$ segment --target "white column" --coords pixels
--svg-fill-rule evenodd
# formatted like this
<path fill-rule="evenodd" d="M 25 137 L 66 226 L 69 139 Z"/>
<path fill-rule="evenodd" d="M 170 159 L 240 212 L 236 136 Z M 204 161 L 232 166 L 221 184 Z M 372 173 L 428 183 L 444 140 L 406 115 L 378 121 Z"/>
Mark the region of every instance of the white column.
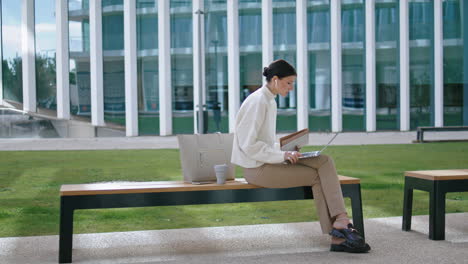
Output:
<path fill-rule="evenodd" d="M 135 0 L 124 0 L 124 49 L 125 71 L 125 106 L 126 128 L 126 136 L 138 136 L 138 115 L 137 84 L 137 57 L 136 34 L 136 4 Z"/>
<path fill-rule="evenodd" d="M 34 0 L 22 0 L 22 22 L 21 29 L 22 37 L 21 41 L 22 49 L 22 62 L 23 94 L 23 110 L 29 112 L 37 112 L 36 103 L 36 83 L 35 60 L 35 37 L 34 4 Z"/>
<path fill-rule="evenodd" d="M 440 127 L 444 126 L 444 108 L 443 104 L 444 94 L 443 65 L 443 25 L 442 4 L 442 0 L 435 0 L 434 3 L 434 90 L 434 96 L 435 126 Z"/>
<path fill-rule="evenodd" d="M 365 3 L 366 16 L 365 19 L 365 29 L 366 43 L 365 47 L 366 51 L 366 103 L 365 107 L 366 111 L 366 131 L 371 132 L 376 130 L 376 65 L 375 34 L 375 0 L 366 0 Z"/>
<path fill-rule="evenodd" d="M 262 18 L 262 66 L 267 67 L 273 60 L 273 15 L 272 0 L 262 0 L 261 8 L 262 8 L 261 12 Z M 263 68 L 259 70 L 263 73 Z"/>
<path fill-rule="evenodd" d="M 160 0 L 158 3 L 158 51 L 159 63 L 158 61 L 159 69 L 159 102 L 160 124 L 160 136 L 172 135 L 172 94 L 171 71 L 170 33 L 170 0 Z"/>
<path fill-rule="evenodd" d="M 308 57 L 307 24 L 307 0 L 297 0 L 296 7 L 296 21 L 297 43 L 297 83 L 297 129 L 300 130 L 308 127 L 309 91 L 308 74 Z"/>
<path fill-rule="evenodd" d="M 239 73 L 240 69 L 240 65 L 239 61 L 240 57 L 239 46 L 239 23 L 238 0 L 231 0 L 227 2 L 227 41 L 228 63 L 228 90 L 229 110 L 228 108 L 229 116 L 229 129 L 230 133 L 234 133 L 235 122 L 237 113 L 240 106 L 240 78 Z"/>
<path fill-rule="evenodd" d="M 410 104 L 409 100 L 410 96 L 409 91 L 409 33 L 408 0 L 401 0 L 399 5 L 400 13 L 400 23 L 399 27 L 400 33 L 400 131 L 408 131 L 410 128 L 410 109 L 409 111 Z"/>
<path fill-rule="evenodd" d="M 90 1 L 89 4 L 90 32 L 90 47 L 91 91 L 91 118 L 93 126 L 100 126 L 104 125 L 104 110 L 103 87 L 103 64 L 102 31 L 102 10 L 101 1 Z"/>
<path fill-rule="evenodd" d="M 57 117 L 63 119 L 70 119 L 70 107 L 69 84 L 69 45 L 68 22 L 68 6 L 67 1 L 62 1 L 56 0 L 56 23 L 57 27 L 56 50 L 56 68 L 57 100 Z"/>
<path fill-rule="evenodd" d="M 332 132 L 338 132 L 342 131 L 342 65 L 341 42 L 341 4 L 338 0 L 336 1 L 330 1 L 331 23 L 331 106 Z"/>
<path fill-rule="evenodd" d="M 205 75 L 205 69 L 204 42 L 204 9 L 203 0 L 194 0 L 193 3 L 193 72 L 194 94 L 194 133 L 204 133 L 200 128 L 200 120 L 203 120 L 202 114 L 205 102 L 204 96 L 205 92 L 205 87 L 204 83 Z M 196 14 L 200 12 L 203 14 Z"/>

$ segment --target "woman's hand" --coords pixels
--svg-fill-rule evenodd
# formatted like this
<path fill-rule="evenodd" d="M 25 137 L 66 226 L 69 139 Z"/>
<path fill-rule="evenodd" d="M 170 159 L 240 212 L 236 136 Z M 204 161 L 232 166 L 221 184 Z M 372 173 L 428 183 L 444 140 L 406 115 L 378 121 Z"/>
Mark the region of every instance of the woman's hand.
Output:
<path fill-rule="evenodd" d="M 284 155 L 284 160 L 286 161 L 288 161 L 292 164 L 296 164 L 299 159 L 299 158 L 301 155 L 302 154 L 296 151 L 286 151 Z"/>

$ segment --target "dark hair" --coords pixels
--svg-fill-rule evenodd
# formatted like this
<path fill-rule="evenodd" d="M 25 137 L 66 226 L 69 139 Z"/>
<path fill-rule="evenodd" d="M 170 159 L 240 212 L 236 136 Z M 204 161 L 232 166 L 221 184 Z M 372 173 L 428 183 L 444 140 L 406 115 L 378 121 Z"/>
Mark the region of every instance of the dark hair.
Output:
<path fill-rule="evenodd" d="M 278 59 L 280 60 L 273 61 L 269 66 L 264 68 L 263 74 L 268 82 L 275 76 L 276 76 L 281 79 L 285 77 L 292 76 L 297 76 L 297 74 L 295 68 L 283 59 Z"/>

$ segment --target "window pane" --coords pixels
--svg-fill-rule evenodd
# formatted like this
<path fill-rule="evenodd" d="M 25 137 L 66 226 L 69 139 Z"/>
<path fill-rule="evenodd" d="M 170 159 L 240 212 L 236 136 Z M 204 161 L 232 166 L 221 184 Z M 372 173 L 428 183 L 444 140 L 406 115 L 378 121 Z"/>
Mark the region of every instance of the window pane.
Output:
<path fill-rule="evenodd" d="M 139 8 L 156 8 L 157 6 L 157 0 L 136 0 L 136 7 Z"/>
<path fill-rule="evenodd" d="M 389 1 L 384 3 L 378 2 L 375 9 L 375 14 L 376 58 L 376 126 L 377 130 L 399 130 L 399 51 L 398 47 L 399 35 L 399 29 L 398 2 L 396 1 Z"/>
<path fill-rule="evenodd" d="M 90 81 L 90 57 L 89 12 L 89 6 L 85 0 L 69 0 L 69 45 L 70 85 L 70 114 L 90 118 L 91 114 Z"/>
<path fill-rule="evenodd" d="M 462 26 L 463 34 L 463 38 L 462 42 L 463 46 L 463 104 L 463 124 L 464 126 L 468 126 L 468 27 L 464 26 L 463 28 Z M 463 8 L 463 13 L 462 17 L 466 18 L 467 16 L 468 18 L 468 6 L 464 1 Z"/>
<path fill-rule="evenodd" d="M 103 8 L 108 6 L 112 6 L 123 5 L 123 0 L 102 0 L 102 6 Z"/>
<path fill-rule="evenodd" d="M 2 72 L 3 96 L 5 100 L 9 100 L 21 103 L 23 102 L 22 83 L 22 67 L 21 32 L 21 2 L 16 0 L 1 0 L 2 15 L 1 20 L 2 18 L 2 41 L 1 45 L 2 51 Z"/>
<path fill-rule="evenodd" d="M 56 48 L 56 34 L 55 11 L 55 0 L 41 0 L 39 1 L 35 1 L 35 47 L 36 78 L 37 106 L 41 108 L 56 109 L 56 62 L 55 58 Z"/>
<path fill-rule="evenodd" d="M 365 37 L 365 23 L 364 0 L 354 1 L 350 4 L 343 0 L 342 3 L 341 25 L 342 31 L 342 81 L 343 131 L 365 131 L 365 49 L 364 45 Z"/>
<path fill-rule="evenodd" d="M 109 0 L 103 2 L 102 21 L 103 43 L 103 69 L 104 114 L 104 120 L 107 122 L 121 125 L 125 125 L 125 82 L 124 59 L 124 39 L 123 30 L 124 26 L 123 21 L 123 6 L 113 6 L 112 9 L 108 8 L 104 8 L 104 3 L 108 3 L 108 5 L 117 5 L 123 1 L 115 1 Z"/>
<path fill-rule="evenodd" d="M 68 0 L 68 10 L 70 11 L 85 10 L 89 10 L 89 0 Z"/>
<path fill-rule="evenodd" d="M 173 105 L 173 133 L 177 134 L 184 133 L 194 133 L 193 94 L 193 64 L 192 41 L 192 0 L 170 0 L 171 18 L 171 23 L 170 27 L 171 33 L 171 58 Z"/>
<path fill-rule="evenodd" d="M 432 126 L 434 123 L 434 111 L 433 107 L 434 97 L 434 76 L 433 67 L 434 63 L 433 30 L 434 26 L 433 13 L 433 1 L 429 0 L 421 1 L 409 1 L 410 49 L 410 129 L 415 129 L 420 126 Z"/>
<path fill-rule="evenodd" d="M 329 1 L 322 1 L 308 0 L 308 6 L 307 19 L 308 37 L 309 81 L 309 129 L 312 131 L 329 131 L 331 128 L 331 108 L 330 104 L 331 96 L 331 67 L 330 62 L 331 58 L 330 47 L 330 5 Z"/>
<path fill-rule="evenodd" d="M 138 109 L 139 131 L 139 135 L 155 135 L 159 134 L 159 95 L 158 56 L 158 25 L 157 4 L 156 0 L 141 0 L 137 2 L 137 8 L 145 8 L 137 12 L 137 44 L 138 50 L 137 71 L 138 79 L 137 83 L 138 91 Z"/>
<path fill-rule="evenodd" d="M 242 103 L 248 95 L 252 93 L 262 85 L 262 60 L 261 11 L 261 0 L 241 0 L 239 3 L 239 33 L 240 65 L 239 69 L 240 73 L 240 99 Z"/>
<path fill-rule="evenodd" d="M 273 28 L 274 60 L 281 59 L 285 60 L 295 67 L 296 67 L 296 6 L 294 0 L 285 1 L 273 1 Z M 296 131 L 297 127 L 296 94 L 296 88 L 285 97 L 278 95 L 276 98 L 278 105 L 277 127 L 277 131 L 284 132 Z"/>
<path fill-rule="evenodd" d="M 444 68 L 443 72 L 444 80 L 444 125 L 448 126 L 463 125 L 463 107 L 464 99 L 463 60 L 465 59 L 463 50 L 464 50 L 462 35 L 461 33 L 462 29 L 461 25 L 462 25 L 460 4 L 460 0 L 445 0 L 443 3 L 443 28 L 444 48 L 443 52 L 444 56 Z"/>
<path fill-rule="evenodd" d="M 208 120 L 206 121 L 207 127 L 207 132 L 228 132 L 229 128 L 228 119 L 228 95 L 227 44 L 227 11 L 226 13 L 227 4 L 227 0 L 204 0 L 205 14 L 205 49 L 206 93 L 206 113 Z"/>

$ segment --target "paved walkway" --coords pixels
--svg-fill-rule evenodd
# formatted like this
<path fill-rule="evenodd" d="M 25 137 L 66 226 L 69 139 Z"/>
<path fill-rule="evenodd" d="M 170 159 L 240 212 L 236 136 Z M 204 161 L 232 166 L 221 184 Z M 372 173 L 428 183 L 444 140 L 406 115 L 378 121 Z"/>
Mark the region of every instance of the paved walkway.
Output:
<path fill-rule="evenodd" d="M 83 150 L 106 149 L 163 149 L 178 148 L 178 145 L 176 136 L 160 137 L 162 136 L 142 136 L 140 137 L 123 137 L 89 138 L 75 138 L 23 139 L 19 138 L 13 139 L 0 139 L 0 150 Z M 371 133 L 357 132 L 340 133 L 333 142 L 332 145 L 356 145 L 379 144 L 409 144 L 416 139 L 416 131 L 408 132 L 377 132 Z M 468 132 L 432 132 L 430 133 L 425 133 L 425 140 L 436 140 L 457 139 L 468 140 Z M 325 145 L 334 134 L 328 133 L 311 133 L 309 139 L 309 145 Z"/>
<path fill-rule="evenodd" d="M 407 232 L 401 231 L 401 217 L 366 219 L 365 223 L 367 240 L 372 247 L 372 251 L 367 254 L 329 253 L 329 237 L 321 234 L 318 222 L 306 223 L 275 224 L 164 230 L 124 232 L 74 235 L 73 263 L 168 263 L 172 264 L 201 263 L 256 263 L 260 264 L 281 263 L 422 263 L 426 264 L 437 263 L 468 263 L 468 213 L 447 214 L 446 241 L 433 241 L 428 239 L 428 216 L 413 216 L 413 231 Z M 39 236 L 37 237 L 22 237 L 0 238 L 0 262 L 4 264 L 31 263 L 58 263 L 58 236 Z"/>

